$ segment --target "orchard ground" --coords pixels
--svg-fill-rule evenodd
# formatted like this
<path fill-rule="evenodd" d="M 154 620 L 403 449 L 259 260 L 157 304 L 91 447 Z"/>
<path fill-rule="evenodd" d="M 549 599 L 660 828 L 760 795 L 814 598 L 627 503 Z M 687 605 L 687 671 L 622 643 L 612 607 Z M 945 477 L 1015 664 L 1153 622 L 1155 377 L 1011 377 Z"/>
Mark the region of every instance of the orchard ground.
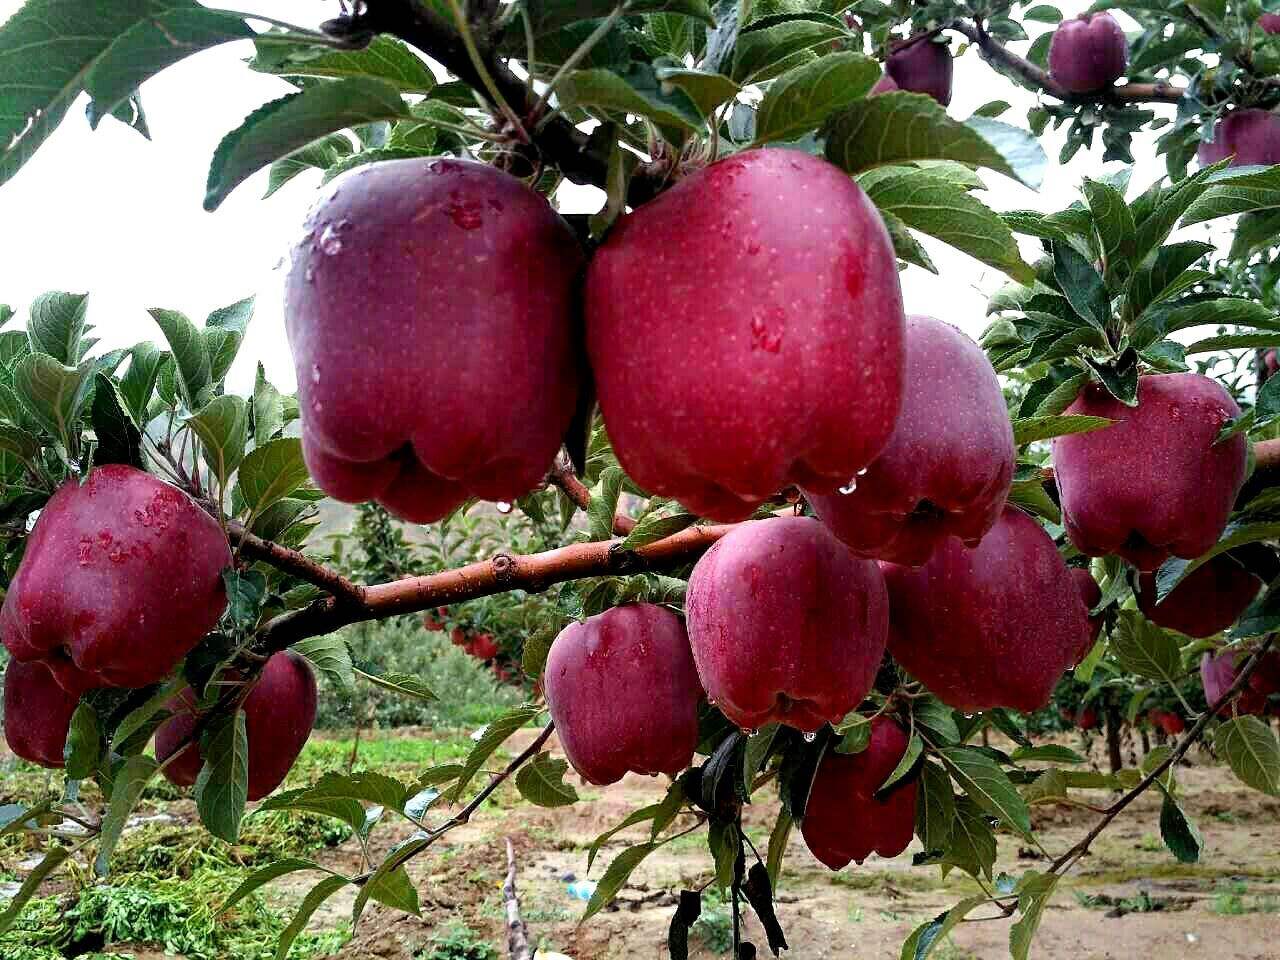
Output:
<path fill-rule="evenodd" d="M 439 855 L 411 862 L 409 872 L 422 895 L 424 920 L 373 906 L 350 940 L 348 920 L 354 889 L 325 903 L 290 957 L 409 960 L 491 960 L 503 954 L 501 881 L 505 872 L 504 838 L 514 842 L 523 916 L 539 944 L 579 960 L 661 956 L 677 890 L 705 875 L 705 838 L 695 833 L 646 859 L 610 911 L 579 929 L 576 920 L 584 905 L 569 895 L 565 876 L 586 877 L 586 851 L 593 839 L 637 807 L 660 799 L 666 779 L 629 776 L 613 788 L 593 788 L 569 775 L 587 802 L 555 810 L 520 805 L 513 786 L 505 784 L 470 824 L 443 838 Z M 1207 855 L 1199 865 L 1173 862 L 1159 840 L 1158 800 L 1145 795 L 1103 835 L 1047 910 L 1037 944 L 1037 957 L 1091 960 L 1136 956 L 1263 960 L 1280 937 L 1280 801 L 1244 788 L 1201 749 L 1179 773 L 1185 807 L 1203 832 Z M 95 950 L 150 960 L 228 955 L 271 956 L 276 935 L 312 883 L 315 874 L 298 873 L 268 888 L 265 897 L 214 922 L 211 909 L 251 866 L 285 855 L 312 857 L 324 866 L 350 873 L 362 868 L 359 844 L 316 819 L 295 817 L 247 827 L 243 843 L 231 848 L 200 830 L 191 798 L 161 786 L 147 796 L 116 857 L 109 889 L 151 888 L 151 897 L 140 904 L 121 894 L 105 908 L 74 907 L 84 917 L 67 953 Z M 894 957 L 913 928 L 977 889 L 957 870 L 944 882 L 935 868 L 876 858 L 833 874 L 811 857 L 795 831 L 790 842 L 779 899 L 786 904 L 791 957 Z M 464 754 L 469 744 L 467 732 L 404 728 L 362 733 L 356 764 L 402 775 Z M 949 960 L 1006 957 L 1009 921 L 964 924 L 938 955 Z M 351 731 L 330 731 L 313 738 L 287 784 L 308 782 L 327 769 L 345 770 L 354 749 Z M 1083 808 L 1033 807 L 1037 835 L 1051 853 L 1067 848 L 1095 817 Z M 727 956 L 729 911 L 708 896 L 693 938 L 693 957 Z M 0 803 L 23 799 L 44 786 L 45 773 L 3 755 Z M 69 873 L 45 888 L 49 907 L 32 909 L 28 929 L 78 902 Z M 996 871 L 1018 872 L 1036 864 L 1039 854 L 1009 841 L 1001 845 Z M 745 810 L 745 824 L 757 847 L 765 845 L 775 810 L 762 804 Z M 14 879 L 34 851 L 0 847 L 0 882 Z M 375 863 L 408 831 L 388 824 L 375 833 L 370 855 Z M 63 954 L 17 953 L 24 925 L 0 940 L 0 956 L 39 960 Z M 592 877 L 624 846 L 644 838 L 639 826 L 603 848 Z M 1089 742 L 1090 764 L 1105 767 L 1105 744 L 1095 735 Z M 505 752 L 517 753 L 537 732 L 531 728 L 512 737 Z M 1079 734 L 1060 734 L 1048 739 L 1081 749 Z M 1084 802 L 1103 804 L 1104 792 L 1079 791 Z M 183 879 L 156 888 L 156 880 L 173 872 Z"/>

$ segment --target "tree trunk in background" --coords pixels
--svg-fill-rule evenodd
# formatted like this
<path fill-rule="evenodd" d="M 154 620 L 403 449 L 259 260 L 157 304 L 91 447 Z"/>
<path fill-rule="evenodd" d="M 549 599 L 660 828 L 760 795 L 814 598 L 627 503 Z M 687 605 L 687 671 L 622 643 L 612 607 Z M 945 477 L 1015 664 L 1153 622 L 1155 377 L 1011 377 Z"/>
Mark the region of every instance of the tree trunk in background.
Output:
<path fill-rule="evenodd" d="M 1114 707 L 1107 707 L 1106 712 L 1106 733 L 1109 765 L 1111 773 L 1118 773 L 1123 767 L 1120 738 L 1121 728 L 1121 718 L 1119 710 Z"/>
<path fill-rule="evenodd" d="M 1148 732 L 1145 727 L 1140 730 L 1143 757 L 1145 758 L 1151 751 L 1151 744 Z"/>

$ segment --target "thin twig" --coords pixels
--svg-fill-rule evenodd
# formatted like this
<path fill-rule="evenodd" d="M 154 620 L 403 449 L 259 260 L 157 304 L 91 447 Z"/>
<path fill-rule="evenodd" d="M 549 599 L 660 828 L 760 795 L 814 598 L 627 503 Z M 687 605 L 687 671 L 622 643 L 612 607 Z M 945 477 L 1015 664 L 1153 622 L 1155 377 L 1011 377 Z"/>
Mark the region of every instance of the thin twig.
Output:
<path fill-rule="evenodd" d="M 513 844 L 508 836 L 505 841 L 507 864 L 507 873 L 503 888 L 503 898 L 505 907 L 508 949 L 510 960 L 531 960 L 532 954 L 528 939 L 527 927 L 520 914 L 520 905 L 516 885 L 517 869 Z"/>

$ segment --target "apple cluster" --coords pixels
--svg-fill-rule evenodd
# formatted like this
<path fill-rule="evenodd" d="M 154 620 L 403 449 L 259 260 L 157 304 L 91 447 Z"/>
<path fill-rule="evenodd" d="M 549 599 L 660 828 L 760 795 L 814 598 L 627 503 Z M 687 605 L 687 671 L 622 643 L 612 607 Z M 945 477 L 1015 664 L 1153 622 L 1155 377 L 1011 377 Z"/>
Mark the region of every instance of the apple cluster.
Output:
<path fill-rule="evenodd" d="M 112 463 L 93 469 L 86 478 L 67 481 L 46 504 L 28 538 L 23 559 L 0 609 L 0 636 L 11 657 L 4 679 L 4 731 L 14 754 L 45 767 L 62 767 L 70 721 L 82 694 L 98 688 L 143 688 L 165 679 L 206 634 L 216 627 L 227 603 L 222 573 L 232 562 L 228 541 L 218 521 L 187 494 L 136 468 Z M 278 787 L 309 736 L 315 715 L 316 681 L 302 657 L 289 652 L 273 655 L 243 703 L 249 735 L 250 796 L 257 798 Z M 162 762 L 195 731 L 197 701 L 189 689 L 168 704 L 172 714 L 157 733 L 157 757 Z M 194 742 L 162 770 L 176 784 L 192 784 L 203 762 Z"/>

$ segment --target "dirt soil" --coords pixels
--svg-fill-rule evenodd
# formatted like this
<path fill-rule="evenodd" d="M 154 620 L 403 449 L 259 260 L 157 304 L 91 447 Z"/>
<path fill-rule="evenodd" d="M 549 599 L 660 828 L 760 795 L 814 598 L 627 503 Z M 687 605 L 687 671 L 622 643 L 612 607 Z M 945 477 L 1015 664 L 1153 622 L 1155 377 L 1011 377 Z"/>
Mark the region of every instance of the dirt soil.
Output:
<path fill-rule="evenodd" d="M 1102 960 L 1139 957 L 1275 960 L 1280 949 L 1280 802 L 1242 787 L 1203 753 L 1178 771 L 1186 808 L 1203 834 L 1205 850 L 1200 864 L 1178 864 L 1159 842 L 1158 801 L 1146 795 L 1112 825 L 1062 885 L 1045 915 L 1033 950 L 1033 957 Z M 514 794 L 499 792 L 499 808 L 487 810 L 409 867 L 422 897 L 423 918 L 406 917 L 381 907 L 370 909 L 341 958 L 407 960 L 449 921 L 464 921 L 500 947 L 505 944 L 500 887 L 505 873 L 504 837 L 511 837 L 517 851 L 522 908 L 534 942 L 578 960 L 665 959 L 665 938 L 679 888 L 701 885 L 709 875 L 709 858 L 700 835 L 667 846 L 640 864 L 615 907 L 579 927 L 582 903 L 569 897 L 566 878 L 586 876 L 586 850 L 594 838 L 638 807 L 661 798 L 666 780 L 631 777 L 603 791 L 577 782 L 580 795 L 593 801 L 555 810 L 513 806 Z M 890 861 L 877 858 L 834 874 L 817 862 L 793 831 L 777 906 L 794 958 L 894 958 L 912 929 L 977 890 L 958 870 L 943 882 L 936 867 L 912 867 L 909 854 Z M 946 960 L 1007 958 L 1010 921 L 965 923 L 935 955 Z M 1086 831 L 1097 815 L 1083 808 L 1037 807 L 1034 812 L 1038 837 L 1051 854 L 1065 850 Z M 1002 836 L 997 870 L 1014 876 L 1046 864 L 1040 854 Z M 777 809 L 764 804 L 748 809 L 749 832 L 761 847 Z M 597 878 L 615 853 L 647 835 L 637 826 L 604 848 L 591 874 Z M 322 927 L 349 915 L 350 899 L 334 898 L 315 921 Z M 334 868 L 355 869 L 360 861 L 351 843 L 330 854 Z M 695 930 L 691 957 L 718 957 Z M 746 933 L 766 956 L 762 931 L 751 919 Z M 1109 801 L 1106 793 L 1079 792 L 1080 798 L 1099 806 Z M 299 899 L 306 890 L 275 887 L 282 900 Z M 382 831 L 377 854 L 394 839 Z M 1091 757 L 1101 763 L 1100 746 L 1095 740 Z"/>

